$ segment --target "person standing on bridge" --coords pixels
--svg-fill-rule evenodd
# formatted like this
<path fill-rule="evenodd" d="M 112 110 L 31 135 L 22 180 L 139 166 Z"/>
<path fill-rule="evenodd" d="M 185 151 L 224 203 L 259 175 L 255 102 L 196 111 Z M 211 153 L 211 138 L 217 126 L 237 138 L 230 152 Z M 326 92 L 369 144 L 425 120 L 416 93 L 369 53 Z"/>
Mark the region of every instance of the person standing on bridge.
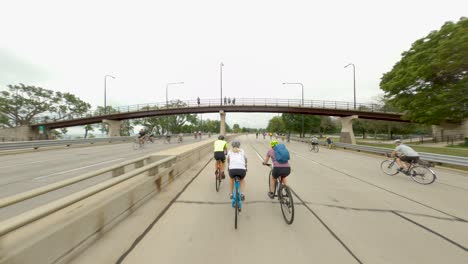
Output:
<path fill-rule="evenodd" d="M 199 107 L 200 105 L 200 99 L 201 98 L 197 97 L 197 103 Z"/>
<path fill-rule="evenodd" d="M 225 95 L 224 99 L 224 103 L 226 106 L 227 102 L 227 97 Z"/>
<path fill-rule="evenodd" d="M 244 179 L 246 175 L 247 169 L 247 158 L 243 149 L 240 149 L 240 142 L 236 140 L 231 143 L 233 148 L 233 149 L 228 152 L 227 156 L 228 168 L 230 179 L 230 199 L 232 199 L 232 196 L 234 184 L 234 180 L 235 176 L 240 177 L 240 191 L 241 199 L 244 200 L 245 198 L 243 191 L 245 188 L 245 183 Z"/>
<path fill-rule="evenodd" d="M 235 105 L 235 98 L 232 99 L 232 104 Z"/>
<path fill-rule="evenodd" d="M 231 104 L 231 98 L 229 96 L 228 100 L 228 104 Z"/>

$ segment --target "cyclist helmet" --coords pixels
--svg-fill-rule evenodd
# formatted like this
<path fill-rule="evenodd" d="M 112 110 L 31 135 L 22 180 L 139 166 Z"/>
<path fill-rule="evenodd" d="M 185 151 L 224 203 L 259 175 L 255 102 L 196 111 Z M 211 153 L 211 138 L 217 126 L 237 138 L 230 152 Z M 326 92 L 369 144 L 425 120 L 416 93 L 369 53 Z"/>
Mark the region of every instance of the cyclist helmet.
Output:
<path fill-rule="evenodd" d="M 237 141 L 233 141 L 231 144 L 233 148 L 239 148 L 240 146 L 240 142 L 236 140 Z"/>
<path fill-rule="evenodd" d="M 220 140 L 224 140 L 225 139 L 223 135 L 221 135 L 217 138 Z"/>
<path fill-rule="evenodd" d="M 274 140 L 273 139 L 270 143 L 270 145 L 273 149 L 278 143 L 278 141 Z"/>
<path fill-rule="evenodd" d="M 393 142 L 396 144 L 401 144 L 401 140 L 399 139 L 397 139 Z"/>

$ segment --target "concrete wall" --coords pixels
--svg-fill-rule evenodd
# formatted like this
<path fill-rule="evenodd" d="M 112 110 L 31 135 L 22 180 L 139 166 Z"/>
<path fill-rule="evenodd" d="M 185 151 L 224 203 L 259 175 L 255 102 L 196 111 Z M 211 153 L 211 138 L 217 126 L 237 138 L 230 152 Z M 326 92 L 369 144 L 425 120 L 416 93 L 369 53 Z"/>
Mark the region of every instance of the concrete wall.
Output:
<path fill-rule="evenodd" d="M 437 126 L 432 126 L 433 137 L 434 136 L 438 138 L 442 137 L 443 138 L 450 136 L 456 136 L 463 135 L 464 137 L 468 137 L 468 119 L 466 119 L 459 123 L 442 123 L 441 125 Z"/>
<path fill-rule="evenodd" d="M 0 237 L 0 263 L 4 264 L 23 263 L 65 263 L 78 254 L 93 242 L 101 237 L 103 233 L 110 229 L 123 219 L 132 213 L 144 202 L 158 192 L 166 185 L 172 182 L 176 177 L 201 160 L 211 156 L 213 140 L 206 141 L 163 151 L 149 158 L 149 162 L 159 160 L 161 155 L 168 156 L 176 155 L 176 159 L 165 163 L 157 168 L 148 171 L 62 209 L 15 230 Z"/>
<path fill-rule="evenodd" d="M 34 129 L 33 129 L 29 126 L 18 126 L 20 127 L 6 128 L 0 128 L 0 142 L 13 141 L 25 141 L 36 140 L 49 139 L 49 131 L 45 130 L 43 134 L 39 134 L 38 128 Z"/>

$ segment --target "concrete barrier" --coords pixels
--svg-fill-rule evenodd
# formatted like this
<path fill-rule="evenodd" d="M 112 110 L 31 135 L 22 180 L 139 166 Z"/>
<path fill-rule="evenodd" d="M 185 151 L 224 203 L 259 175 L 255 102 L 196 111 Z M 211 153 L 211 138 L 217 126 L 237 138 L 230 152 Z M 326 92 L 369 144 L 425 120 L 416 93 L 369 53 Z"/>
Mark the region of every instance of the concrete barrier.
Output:
<path fill-rule="evenodd" d="M 143 203 L 158 192 L 166 185 L 171 183 L 176 177 L 204 158 L 207 159 L 212 152 L 212 140 L 200 142 L 163 151 L 151 156 L 156 159 L 163 155 L 168 158 L 145 165 L 131 172 L 125 173 L 102 183 L 104 186 L 94 186 L 35 209 L 0 223 L 0 232 L 4 233 L 0 238 L 0 263 L 10 264 L 23 263 L 65 263 L 93 242 L 101 237 L 104 233 L 133 212 Z M 113 184 L 108 181 L 120 181 Z"/>

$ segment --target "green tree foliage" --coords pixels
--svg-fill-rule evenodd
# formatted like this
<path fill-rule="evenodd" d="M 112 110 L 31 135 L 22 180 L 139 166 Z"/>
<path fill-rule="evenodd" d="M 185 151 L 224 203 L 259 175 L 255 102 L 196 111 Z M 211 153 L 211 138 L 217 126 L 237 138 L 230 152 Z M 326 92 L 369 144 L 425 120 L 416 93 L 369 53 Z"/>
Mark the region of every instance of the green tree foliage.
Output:
<path fill-rule="evenodd" d="M 6 90 L 0 92 L 0 112 L 6 117 L 0 118 L 1 124 L 8 127 L 13 127 L 19 125 L 31 125 L 37 117 L 48 118 L 53 118 L 58 120 L 79 117 L 88 112 L 91 106 L 74 95 L 69 93 L 56 92 L 39 87 L 31 86 L 27 86 L 23 84 L 17 85 L 8 85 Z"/>
<path fill-rule="evenodd" d="M 88 132 L 90 131 L 94 131 L 94 129 L 93 125 L 89 124 L 88 124 L 84 126 L 85 131 L 84 138 L 87 138 L 88 136 Z"/>
<path fill-rule="evenodd" d="M 133 130 L 134 128 L 131 120 L 123 120 L 122 123 L 120 132 L 121 136 L 131 136 L 133 134 Z"/>
<path fill-rule="evenodd" d="M 283 119 L 280 117 L 276 116 L 271 119 L 270 119 L 268 124 L 267 129 L 269 132 L 283 133 L 286 132 L 285 125 Z"/>
<path fill-rule="evenodd" d="M 292 114 L 288 114 L 284 113 L 286 114 L 282 114 L 282 119 L 284 123 L 285 129 L 288 132 L 296 132 L 301 133 L 302 129 L 302 118 L 304 118 L 304 133 L 318 133 L 320 129 L 321 120 L 320 117 L 312 115 L 302 115 Z"/>
<path fill-rule="evenodd" d="M 461 18 L 457 23 L 447 22 L 438 31 L 434 31 L 425 37 L 413 42 L 411 49 L 402 54 L 402 59 L 396 63 L 391 71 L 383 75 L 380 85 L 381 89 L 385 91 L 385 95 L 389 103 L 405 113 L 404 118 L 417 122 L 429 124 L 437 124 L 443 121 L 453 121 L 457 122 L 468 117 L 468 18 Z"/>
<path fill-rule="evenodd" d="M 239 125 L 240 124 L 234 124 L 232 128 L 232 131 L 235 133 L 240 133 L 242 131 Z"/>
<path fill-rule="evenodd" d="M 180 114 L 182 115 L 177 115 L 154 117 L 148 117 L 135 120 L 134 123 L 136 125 L 141 125 L 145 127 L 149 131 L 154 132 L 158 134 L 163 134 L 167 131 L 173 133 L 178 133 L 183 132 L 183 128 L 188 122 L 192 125 L 197 124 L 197 116 L 194 114 Z M 174 107 L 174 108 L 187 106 L 186 104 L 179 100 L 169 102 L 169 107 Z M 153 107 L 154 108 L 144 108 L 141 110 L 145 110 L 157 109 Z"/>

